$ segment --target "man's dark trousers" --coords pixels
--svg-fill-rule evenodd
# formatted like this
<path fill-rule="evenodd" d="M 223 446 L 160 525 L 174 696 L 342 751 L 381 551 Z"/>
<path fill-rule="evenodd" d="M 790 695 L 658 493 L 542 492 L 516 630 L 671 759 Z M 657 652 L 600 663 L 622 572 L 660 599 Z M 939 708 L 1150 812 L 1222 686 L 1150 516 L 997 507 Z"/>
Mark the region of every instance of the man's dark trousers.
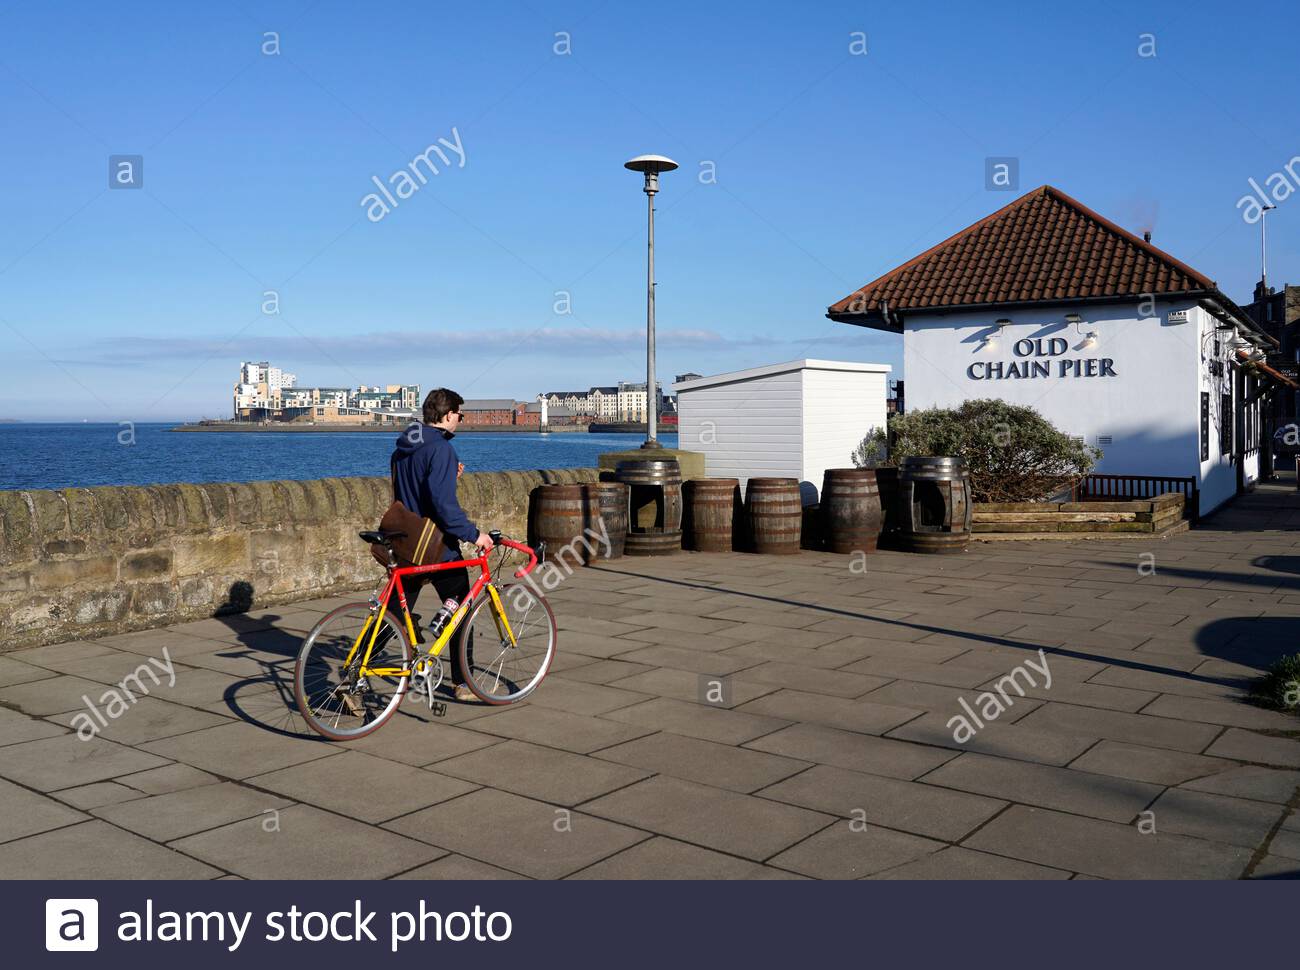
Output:
<path fill-rule="evenodd" d="M 413 617 L 418 636 L 423 637 L 425 643 L 412 645 L 414 650 L 429 649 L 433 641 L 427 627 L 446 599 L 452 597 L 460 604 L 464 604 L 470 589 L 468 569 L 461 567 L 437 572 L 423 576 L 409 577 L 402 581 L 408 607 L 414 614 L 416 602 L 425 586 L 432 586 L 437 598 L 428 597 L 427 608 L 418 620 Z M 442 656 L 449 656 L 453 684 L 464 684 L 469 680 L 466 672 L 461 668 L 457 643 L 460 634 L 459 630 L 444 648 Z M 390 599 L 388 610 L 400 618 L 400 604 L 395 590 Z M 473 656 L 471 639 L 469 654 Z"/>

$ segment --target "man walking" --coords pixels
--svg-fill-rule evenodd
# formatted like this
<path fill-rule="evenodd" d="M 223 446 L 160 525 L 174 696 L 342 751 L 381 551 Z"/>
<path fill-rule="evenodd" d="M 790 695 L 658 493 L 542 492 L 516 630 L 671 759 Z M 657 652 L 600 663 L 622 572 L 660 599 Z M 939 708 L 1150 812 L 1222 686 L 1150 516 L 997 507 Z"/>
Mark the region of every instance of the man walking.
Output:
<path fill-rule="evenodd" d="M 485 553 L 493 548 L 493 541 L 469 519 L 458 502 L 457 479 L 462 468 L 451 442 L 462 418 L 463 397 L 451 390 L 437 387 L 428 394 L 423 404 L 423 423 L 413 422 L 398 438 L 392 461 L 395 497 L 408 509 L 433 520 L 443 534 L 445 546 L 440 562 L 460 560 L 459 542 L 472 543 Z M 411 609 L 426 582 L 435 588 L 440 603 L 450 597 L 463 604 L 470 588 L 468 569 L 456 568 L 406 580 L 404 591 Z M 461 669 L 457 651 L 451 650 L 451 661 L 455 696 L 458 701 L 474 701 L 475 696 L 466 685 L 469 672 Z"/>

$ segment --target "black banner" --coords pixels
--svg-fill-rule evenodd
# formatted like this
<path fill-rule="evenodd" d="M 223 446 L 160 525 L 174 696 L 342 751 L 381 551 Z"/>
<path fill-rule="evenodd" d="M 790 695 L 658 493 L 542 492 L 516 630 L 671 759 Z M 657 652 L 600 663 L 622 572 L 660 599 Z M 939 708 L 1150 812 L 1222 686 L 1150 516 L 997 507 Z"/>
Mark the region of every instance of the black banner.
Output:
<path fill-rule="evenodd" d="M 1290 956 L 1289 933 L 1298 895 L 1283 884 L 1203 883 L 813 883 L 605 882 L 599 883 L 359 882 L 341 876 L 336 882 L 11 882 L 2 884 L 6 967 L 50 964 L 124 967 L 285 966 L 364 966 L 403 956 L 425 961 L 461 957 L 473 968 L 519 966 L 519 960 L 621 967 L 735 966 L 745 960 L 762 967 L 842 959 L 900 965 L 949 961 L 974 968 L 1099 960 L 1115 967 L 1188 960 L 1197 967 L 1239 960 L 1248 944 L 1251 963 Z"/>

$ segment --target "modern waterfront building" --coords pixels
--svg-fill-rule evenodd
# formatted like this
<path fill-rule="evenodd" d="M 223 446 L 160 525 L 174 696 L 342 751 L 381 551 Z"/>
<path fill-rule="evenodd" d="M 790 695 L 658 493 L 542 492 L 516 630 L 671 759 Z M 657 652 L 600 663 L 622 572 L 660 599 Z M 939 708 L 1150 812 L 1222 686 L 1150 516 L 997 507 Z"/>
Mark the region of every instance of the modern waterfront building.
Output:
<path fill-rule="evenodd" d="M 1097 473 L 1190 478 L 1198 484 L 1203 514 L 1250 486 L 1261 474 L 1261 450 L 1269 447 L 1260 406 L 1277 387 L 1295 386 L 1265 360 L 1274 343 L 1259 324 L 1221 292 L 1213 280 L 1052 187 L 1043 185 L 829 306 L 831 320 L 902 335 L 908 409 L 955 406 L 968 399 L 995 398 L 1033 407 L 1058 428 L 1103 450 Z"/>

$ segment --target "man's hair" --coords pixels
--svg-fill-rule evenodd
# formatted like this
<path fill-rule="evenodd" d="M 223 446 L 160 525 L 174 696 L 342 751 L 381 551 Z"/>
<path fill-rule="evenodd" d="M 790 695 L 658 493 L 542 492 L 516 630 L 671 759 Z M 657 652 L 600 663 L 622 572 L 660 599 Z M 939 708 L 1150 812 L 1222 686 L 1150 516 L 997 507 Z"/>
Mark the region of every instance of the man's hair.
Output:
<path fill-rule="evenodd" d="M 436 388 L 427 395 L 423 404 L 423 419 L 426 424 L 434 425 L 440 422 L 450 413 L 458 410 L 463 405 L 464 400 L 458 393 L 446 388 Z"/>

